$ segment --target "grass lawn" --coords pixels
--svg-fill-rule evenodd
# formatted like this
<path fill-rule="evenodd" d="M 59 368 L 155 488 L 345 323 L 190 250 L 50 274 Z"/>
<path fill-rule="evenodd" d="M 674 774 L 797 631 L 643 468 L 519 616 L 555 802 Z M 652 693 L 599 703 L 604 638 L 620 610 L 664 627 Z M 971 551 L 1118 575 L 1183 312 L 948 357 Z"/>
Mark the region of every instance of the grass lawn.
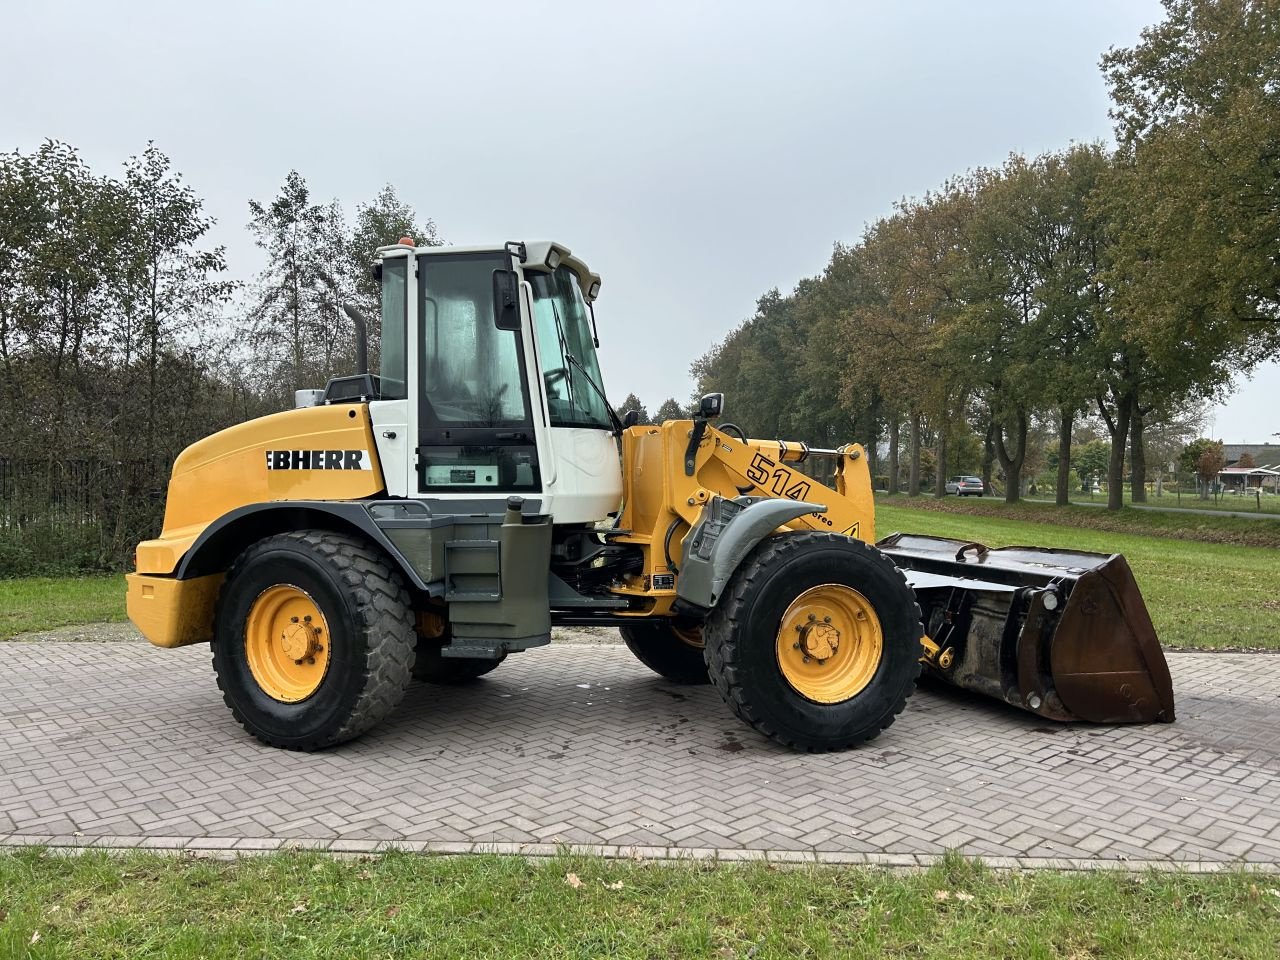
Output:
<path fill-rule="evenodd" d="M 893 874 L 882 870 L 751 865 L 642 864 L 566 856 L 538 862 L 487 856 L 436 859 L 397 853 L 370 861 L 338 860 L 315 854 L 283 854 L 230 861 L 196 861 L 150 854 L 54 856 L 25 851 L 0 857 L 0 956 L 133 958 L 340 957 L 486 958 L 490 957 L 747 958 L 818 957 L 1073 958 L 1273 958 L 1280 946 L 1280 878 L 1264 875 L 993 873 L 955 856 L 922 874 Z"/>
<path fill-rule="evenodd" d="M 1258 497 L 1253 494 L 1243 495 L 1229 493 L 1203 500 L 1194 492 L 1183 492 L 1180 498 L 1176 492 L 1167 492 L 1162 496 L 1157 498 L 1153 492 L 1149 492 L 1147 501 L 1142 505 L 1164 509 L 1190 509 L 1245 513 L 1280 519 L 1280 496 L 1267 492 Z M 1076 490 L 1071 492 L 1070 498 L 1073 503 L 1091 503 L 1106 504 L 1107 498 L 1105 493 L 1094 494 L 1091 499 L 1089 494 Z M 1053 501 L 1053 487 L 1047 490 L 1047 499 Z M 1126 489 L 1124 503 L 1128 505 L 1131 501 Z"/>
<path fill-rule="evenodd" d="M 1280 649 L 1280 522 L 1128 510 L 1115 514 L 1092 508 L 1023 504 L 1011 507 L 993 499 L 935 500 L 929 496 L 912 503 L 904 498 L 877 499 L 877 535 L 901 531 L 981 541 L 993 546 L 1013 544 L 1068 547 L 1101 552 L 1122 552 L 1130 561 L 1163 644 L 1170 647 Z M 24 632 L 74 624 L 124 620 L 124 578 L 115 575 L 74 578 L 35 578 L 0 581 L 0 641 Z"/>
<path fill-rule="evenodd" d="M 15 634 L 67 625 L 96 622 L 121 621 L 125 619 L 125 583 L 122 575 L 51 578 L 42 577 L 0 581 L 0 641 L 9 639 Z"/>
<path fill-rule="evenodd" d="M 1273 546 L 1247 546 L 1234 543 L 1171 539 L 1168 535 L 1202 530 L 1204 535 L 1229 539 L 1255 536 L 1250 526 L 1280 527 L 1273 522 L 1213 517 L 1184 518 L 1174 515 L 1130 510 L 1120 517 L 1094 516 L 1106 512 L 1093 509 L 1021 506 L 1008 510 L 999 502 L 957 504 L 923 499 L 918 506 L 906 506 L 905 497 L 891 503 L 877 499 L 877 537 L 898 531 L 981 541 L 991 546 L 1024 545 L 1072 548 L 1125 555 L 1130 563 L 1161 640 L 1166 647 L 1245 648 L 1280 649 L 1280 550 Z M 1090 524 L 1113 524 L 1123 529 L 1095 529 Z"/>

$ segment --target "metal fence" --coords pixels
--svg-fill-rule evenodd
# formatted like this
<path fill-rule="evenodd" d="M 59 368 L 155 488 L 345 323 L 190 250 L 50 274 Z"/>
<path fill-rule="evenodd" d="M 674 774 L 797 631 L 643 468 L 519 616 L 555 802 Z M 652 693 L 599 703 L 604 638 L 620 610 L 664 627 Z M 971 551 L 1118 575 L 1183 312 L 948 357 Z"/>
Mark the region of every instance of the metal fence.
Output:
<path fill-rule="evenodd" d="M 158 533 L 170 463 L 163 460 L 43 459 L 0 459 L 0 576 L 16 576 L 33 573 L 122 568 L 129 564 L 135 542 Z"/>

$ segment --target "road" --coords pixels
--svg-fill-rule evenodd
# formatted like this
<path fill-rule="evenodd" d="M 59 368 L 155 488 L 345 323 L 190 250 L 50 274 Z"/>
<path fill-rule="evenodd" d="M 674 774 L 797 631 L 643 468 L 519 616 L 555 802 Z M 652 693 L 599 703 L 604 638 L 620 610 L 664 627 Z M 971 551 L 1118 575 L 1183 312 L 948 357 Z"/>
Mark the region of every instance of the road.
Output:
<path fill-rule="evenodd" d="M 870 746 L 836 755 L 801 755 L 778 748 L 738 722 L 709 687 L 675 687 L 648 673 L 620 645 L 558 645 L 513 656 L 487 679 L 455 689 L 416 685 L 390 721 L 355 743 L 314 755 L 265 748 L 239 729 L 220 700 L 204 646 L 165 652 L 136 642 L 0 643 L 0 844 L 159 848 L 213 851 L 272 849 L 288 844 L 371 852 L 389 844 L 413 850 L 551 853 L 560 842 L 613 854 L 915 864 L 955 847 L 1001 866 L 1034 866 L 1280 864 L 1280 655 L 1170 653 L 1179 722 L 1141 727 L 1065 726 L 948 690 L 920 689 L 896 724 Z"/>

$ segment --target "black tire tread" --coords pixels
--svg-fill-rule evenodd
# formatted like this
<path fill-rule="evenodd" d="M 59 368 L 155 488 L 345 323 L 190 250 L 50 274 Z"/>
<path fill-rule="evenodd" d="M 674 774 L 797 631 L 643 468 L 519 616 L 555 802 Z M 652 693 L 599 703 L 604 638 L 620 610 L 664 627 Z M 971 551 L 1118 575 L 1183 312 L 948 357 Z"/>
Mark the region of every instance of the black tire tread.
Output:
<path fill-rule="evenodd" d="M 645 666 L 671 683 L 682 685 L 704 685 L 710 682 L 703 654 L 699 651 L 695 657 L 692 652 L 697 649 L 686 644 L 675 635 L 665 619 L 653 618 L 621 626 L 619 630 L 624 642 L 633 655 Z"/>
<path fill-rule="evenodd" d="M 283 542 L 300 546 L 330 567 L 347 590 L 366 634 L 368 655 L 365 662 L 362 691 L 343 724 L 332 732 L 301 743 L 281 741 L 254 728 L 228 693 L 219 664 L 221 644 L 213 642 L 213 666 L 223 698 L 238 723 L 268 745 L 306 752 L 319 750 L 359 737 L 388 716 L 401 703 L 412 677 L 416 641 L 410 597 L 401 575 L 365 540 L 332 531 L 305 529 L 274 536 L 253 544 L 240 555 L 229 570 L 221 588 L 216 609 L 223 610 L 224 594 L 241 569 L 261 553 L 275 548 Z"/>
<path fill-rule="evenodd" d="M 761 577 L 793 555 L 815 543 L 848 541 L 856 544 L 878 563 L 890 569 L 905 581 L 903 574 L 887 555 L 862 541 L 838 534 L 813 531 L 778 535 L 767 538 L 743 561 L 728 590 L 708 617 L 704 636 L 714 633 L 723 639 L 706 645 L 706 657 L 711 681 L 735 715 L 765 736 L 791 749 L 818 752 L 842 749 L 872 740 L 891 725 L 904 709 L 920 675 L 921 667 L 918 661 L 909 682 L 904 684 L 878 728 L 865 731 L 862 735 L 837 744 L 817 742 L 783 733 L 753 709 L 744 692 L 741 680 L 740 638 L 731 625 L 744 621 L 747 601 L 757 591 Z M 918 642 L 924 635 L 919 604 L 913 602 Z"/>
<path fill-rule="evenodd" d="M 497 659 L 483 658 L 448 658 L 439 656 L 435 651 L 424 650 L 420 642 L 413 669 L 413 678 L 421 682 L 443 685 L 453 685 L 469 683 L 491 672 L 506 660 L 505 655 Z"/>

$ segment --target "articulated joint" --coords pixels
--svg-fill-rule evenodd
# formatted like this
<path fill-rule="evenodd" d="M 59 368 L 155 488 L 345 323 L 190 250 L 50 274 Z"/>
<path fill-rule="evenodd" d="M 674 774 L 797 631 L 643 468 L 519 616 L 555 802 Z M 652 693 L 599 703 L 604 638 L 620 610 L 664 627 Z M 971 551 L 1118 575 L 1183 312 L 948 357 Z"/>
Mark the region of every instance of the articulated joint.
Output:
<path fill-rule="evenodd" d="M 954 650 L 950 647 L 942 647 L 927 636 L 922 636 L 920 641 L 923 651 L 919 659 L 921 663 L 945 671 L 949 669 L 954 661 Z"/>

